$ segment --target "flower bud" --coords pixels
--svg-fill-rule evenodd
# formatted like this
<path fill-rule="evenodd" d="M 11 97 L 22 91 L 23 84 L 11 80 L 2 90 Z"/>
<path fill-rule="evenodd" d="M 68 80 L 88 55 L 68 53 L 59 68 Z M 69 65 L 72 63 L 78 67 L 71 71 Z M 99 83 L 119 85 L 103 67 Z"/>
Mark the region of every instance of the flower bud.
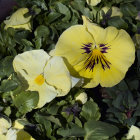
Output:
<path fill-rule="evenodd" d="M 85 104 L 87 101 L 87 94 L 85 92 L 81 92 L 81 94 L 80 92 L 78 96 L 76 96 L 76 100 L 79 101 L 83 104 Z"/>

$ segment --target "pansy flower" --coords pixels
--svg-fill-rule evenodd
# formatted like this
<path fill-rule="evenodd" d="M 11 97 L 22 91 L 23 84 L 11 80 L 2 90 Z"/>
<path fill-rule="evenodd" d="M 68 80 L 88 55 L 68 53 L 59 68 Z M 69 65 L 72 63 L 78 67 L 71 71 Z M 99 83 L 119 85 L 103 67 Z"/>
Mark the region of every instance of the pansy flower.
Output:
<path fill-rule="evenodd" d="M 127 139 L 129 139 L 129 140 L 133 138 L 135 138 L 135 140 L 139 140 L 140 138 L 140 129 L 137 127 L 133 125 L 132 125 L 129 130 L 128 134 L 127 135 Z"/>
<path fill-rule="evenodd" d="M 22 28 L 27 30 L 31 30 L 31 23 L 30 22 L 31 16 L 25 17 L 25 13 L 26 15 L 29 11 L 29 9 L 27 8 L 22 8 L 18 9 L 15 13 L 13 13 L 9 19 L 4 21 L 5 25 L 6 23 L 5 29 L 9 28 L 10 27 L 17 29 L 15 28 L 19 29 L 17 28 Z"/>
<path fill-rule="evenodd" d="M 19 124 L 16 124 L 16 127 L 12 127 L 11 120 L 10 120 L 6 117 L 7 118 L 1 117 L 0 120 L 0 140 L 36 140 L 27 132 L 23 130 L 24 126 L 21 128 L 18 127 L 19 125 Z M 21 125 L 20 123 L 20 125 L 20 127 Z"/>
<path fill-rule="evenodd" d="M 72 75 L 79 77 L 84 77 L 85 79 L 85 83 L 84 87 L 89 88 L 95 87 L 96 86 L 100 84 L 103 87 L 111 87 L 115 85 L 121 81 L 125 76 L 126 72 L 127 72 L 129 67 L 133 64 L 135 57 L 135 49 L 134 44 L 128 33 L 124 30 L 123 29 L 119 30 L 117 28 L 113 27 L 102 28 L 88 20 L 84 15 L 83 17 L 84 25 L 76 25 L 72 26 L 63 32 L 58 41 L 56 45 L 55 49 L 50 52 L 51 55 L 59 56 L 63 56 L 66 60 L 67 65 Z"/>
<path fill-rule="evenodd" d="M 39 95 L 39 101 L 37 107 L 39 108 L 43 106 L 47 103 L 54 99 L 57 96 L 63 96 L 67 94 L 70 90 L 79 80 L 79 79 L 72 77 L 71 77 L 69 72 L 62 58 L 58 56 L 52 57 L 49 56 L 45 51 L 41 50 L 31 50 L 33 51 L 28 51 L 21 54 L 17 55 L 13 61 L 13 65 L 15 72 L 19 73 L 22 77 L 24 77 L 27 82 L 28 82 L 28 86 L 29 86 L 27 90 L 34 91 L 38 91 Z"/>
<path fill-rule="evenodd" d="M 118 7 L 112 6 L 114 7 L 111 7 L 112 12 L 110 16 L 111 17 L 117 16 L 122 17 L 123 15 L 123 14 Z M 106 6 L 107 7 L 103 7 L 100 12 L 100 17 L 102 20 L 102 10 L 106 15 L 107 13 L 110 9 L 110 8 Z"/>

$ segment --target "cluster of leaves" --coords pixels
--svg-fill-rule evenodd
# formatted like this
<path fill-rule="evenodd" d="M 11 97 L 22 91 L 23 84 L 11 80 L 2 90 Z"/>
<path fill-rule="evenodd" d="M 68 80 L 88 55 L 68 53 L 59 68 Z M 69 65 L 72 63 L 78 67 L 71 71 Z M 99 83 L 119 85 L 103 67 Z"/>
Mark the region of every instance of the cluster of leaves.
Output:
<path fill-rule="evenodd" d="M 58 0 L 60 1 L 52 0 L 17 0 L 18 6 L 15 10 L 20 7 L 26 7 L 30 9 L 28 14 L 32 15 L 32 32 L 20 29 L 16 29 L 9 28 L 6 32 L 4 29 L 4 23 L 1 24 L 0 31 L 0 99 L 0 113 L 9 117 L 13 121 L 20 118 L 27 120 L 25 129 L 37 140 L 43 140 L 47 139 L 56 140 L 79 140 L 83 139 L 88 140 L 108 140 L 108 139 L 112 140 L 121 139 L 127 133 L 129 126 L 134 125 L 140 126 L 139 117 L 140 119 L 140 104 L 139 81 L 140 76 L 139 72 L 140 62 L 140 49 L 139 35 L 140 21 L 136 19 L 140 5 L 139 0 L 103 0 L 98 6 L 94 7 L 87 4 L 85 0 Z M 125 29 L 134 39 L 136 45 L 137 51 L 136 61 L 127 74 L 125 79 L 121 83 L 114 87 L 110 88 L 104 88 L 98 87 L 95 89 L 86 90 L 89 99 L 83 106 L 75 100 L 75 96 L 79 89 L 73 89 L 66 97 L 54 99 L 53 101 L 46 105 L 41 109 L 35 109 L 39 97 L 37 92 L 25 91 L 28 85 L 24 79 L 20 80 L 14 72 L 12 62 L 16 55 L 23 52 L 34 49 L 43 49 L 48 52 L 53 49 L 59 37 L 64 30 L 73 25 L 82 23 L 81 16 L 83 15 L 89 17 L 90 19 L 104 27 L 110 26 L 114 26 L 120 29 Z M 104 18 L 100 19 L 100 11 L 103 6 L 108 6 L 110 7 L 115 6 L 119 7 L 124 17 L 111 17 L 111 9 L 106 14 L 102 13 Z"/>

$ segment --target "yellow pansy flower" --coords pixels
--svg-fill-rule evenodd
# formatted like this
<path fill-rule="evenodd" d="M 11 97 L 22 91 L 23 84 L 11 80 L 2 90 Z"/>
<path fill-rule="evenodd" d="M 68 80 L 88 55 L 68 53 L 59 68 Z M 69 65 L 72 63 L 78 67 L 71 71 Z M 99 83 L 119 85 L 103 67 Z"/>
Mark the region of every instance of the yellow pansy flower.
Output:
<path fill-rule="evenodd" d="M 17 28 L 22 28 L 27 30 L 31 30 L 31 23 L 30 22 L 31 16 L 27 17 L 24 17 L 25 14 L 29 12 L 28 8 L 21 8 L 19 9 L 14 13 L 11 15 L 10 19 L 4 21 L 5 25 L 6 23 L 5 29 L 10 28 L 8 27 Z"/>
<path fill-rule="evenodd" d="M 112 12 L 111 17 L 118 16 L 122 17 L 123 15 L 119 8 L 114 6 L 112 8 L 111 6 Z M 110 8 L 106 6 L 107 7 L 103 7 L 100 12 L 100 17 L 102 20 L 102 9 L 106 15 L 106 13 L 107 13 Z"/>
<path fill-rule="evenodd" d="M 63 56 L 66 60 L 67 65 L 72 75 L 79 77 L 84 77 L 85 79 L 85 83 L 84 87 L 87 88 L 91 88 L 96 86 L 99 84 L 103 87 L 111 87 L 115 85 L 121 81 L 125 76 L 126 72 L 127 72 L 129 67 L 133 64 L 135 57 L 135 49 L 134 44 L 128 33 L 124 30 L 123 29 L 119 30 L 116 28 L 111 26 L 106 28 L 105 29 L 95 24 L 90 22 L 86 17 L 83 17 L 84 25 L 75 25 L 69 28 L 65 31 L 63 32 L 58 41 L 56 45 L 55 49 L 50 52 L 50 55 L 57 56 Z"/>
<path fill-rule="evenodd" d="M 49 56 L 45 51 L 41 50 L 31 50 L 33 51 L 28 51 L 21 54 L 17 55 L 13 61 L 13 65 L 15 72 L 20 73 L 27 81 L 29 86 L 27 90 L 34 91 L 38 91 L 39 93 L 39 101 L 37 107 L 39 108 L 43 106 L 47 103 L 54 99 L 57 96 L 63 96 L 67 94 L 70 90 L 79 80 L 79 79 L 72 77 L 74 78 L 71 77 L 69 72 L 62 58 L 58 56 L 52 57 Z"/>
<path fill-rule="evenodd" d="M 130 127 L 130 129 L 127 135 L 127 139 L 132 139 L 134 136 L 135 140 L 140 140 L 140 129 L 137 127 L 133 125 Z"/>
<path fill-rule="evenodd" d="M 101 0 L 86 0 L 88 4 L 92 6 L 96 6 L 97 4 L 101 2 Z"/>

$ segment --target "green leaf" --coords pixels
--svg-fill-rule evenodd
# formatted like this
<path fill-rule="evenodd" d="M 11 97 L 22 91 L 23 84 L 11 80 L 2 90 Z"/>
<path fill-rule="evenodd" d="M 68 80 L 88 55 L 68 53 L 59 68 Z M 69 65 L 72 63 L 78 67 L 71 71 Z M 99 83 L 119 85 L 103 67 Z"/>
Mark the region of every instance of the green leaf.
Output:
<path fill-rule="evenodd" d="M 80 113 L 82 117 L 83 116 L 86 120 L 94 119 L 95 120 L 99 120 L 99 119 L 101 115 L 99 111 L 98 105 L 92 100 L 91 100 L 89 101 L 88 101 L 84 104 L 82 108 L 82 112 Z"/>
<path fill-rule="evenodd" d="M 56 3 L 56 4 L 58 12 L 66 16 L 62 19 L 62 21 L 66 21 L 70 20 L 71 16 L 69 8 L 63 4 L 59 2 Z"/>
<path fill-rule="evenodd" d="M 52 126 L 51 122 L 47 119 L 45 115 L 43 115 L 36 113 L 35 116 L 36 121 L 44 127 L 47 137 L 52 139 L 53 137 L 52 136 Z M 54 140 L 55 139 L 53 139 L 53 140 Z"/>
<path fill-rule="evenodd" d="M 0 92 L 8 92 L 13 90 L 17 88 L 18 85 L 16 81 L 12 80 L 3 80 L 0 87 Z"/>
<path fill-rule="evenodd" d="M 39 38 L 44 37 L 44 38 L 48 36 L 50 33 L 49 28 L 47 26 L 41 25 L 37 27 L 34 33 L 37 38 Z"/>
<path fill-rule="evenodd" d="M 46 22 L 50 23 L 58 19 L 61 15 L 60 13 L 53 11 L 52 12 L 51 11 L 47 17 L 47 21 Z"/>
<path fill-rule="evenodd" d="M 47 10 L 48 9 L 44 0 L 33 0 L 28 2 L 34 5 L 38 5 L 37 6 L 42 8 L 43 10 Z"/>
<path fill-rule="evenodd" d="M 66 129 L 62 128 L 61 128 L 57 130 L 57 134 L 62 136 L 65 137 L 75 136 L 76 137 L 82 137 L 86 134 L 85 133 L 84 129 L 74 124 L 71 124 L 71 128 L 64 128 Z"/>
<path fill-rule="evenodd" d="M 20 93 L 15 97 L 14 97 L 13 101 L 14 99 L 14 103 L 16 107 L 17 107 L 19 112 L 23 114 L 27 114 L 25 113 L 32 111 L 32 109 L 33 109 L 37 106 L 39 98 L 39 96 L 37 92 L 33 91 L 23 91 Z"/>
<path fill-rule="evenodd" d="M 119 131 L 117 127 L 114 126 L 107 123 L 102 122 L 98 121 L 91 120 L 86 123 L 85 124 L 84 129 L 85 127 L 86 134 L 84 138 L 84 140 L 106 140 L 110 138 L 108 137 L 111 137 L 115 135 Z"/>
<path fill-rule="evenodd" d="M 14 72 L 12 64 L 13 60 L 13 57 L 12 56 L 8 56 L 6 57 L 2 60 L 0 62 L 0 78 L 2 78 L 6 76 L 9 77 L 11 73 L 13 73 Z"/>
<path fill-rule="evenodd" d="M 127 3 L 123 4 L 120 6 L 120 8 L 125 18 L 125 16 L 127 16 L 136 17 L 137 13 L 138 13 L 136 7 L 133 5 L 129 3 L 125 4 Z"/>
<path fill-rule="evenodd" d="M 119 29 L 127 29 L 128 27 L 128 25 L 122 18 L 118 17 L 111 17 L 108 21 L 108 25 L 111 26 L 113 26 Z"/>

